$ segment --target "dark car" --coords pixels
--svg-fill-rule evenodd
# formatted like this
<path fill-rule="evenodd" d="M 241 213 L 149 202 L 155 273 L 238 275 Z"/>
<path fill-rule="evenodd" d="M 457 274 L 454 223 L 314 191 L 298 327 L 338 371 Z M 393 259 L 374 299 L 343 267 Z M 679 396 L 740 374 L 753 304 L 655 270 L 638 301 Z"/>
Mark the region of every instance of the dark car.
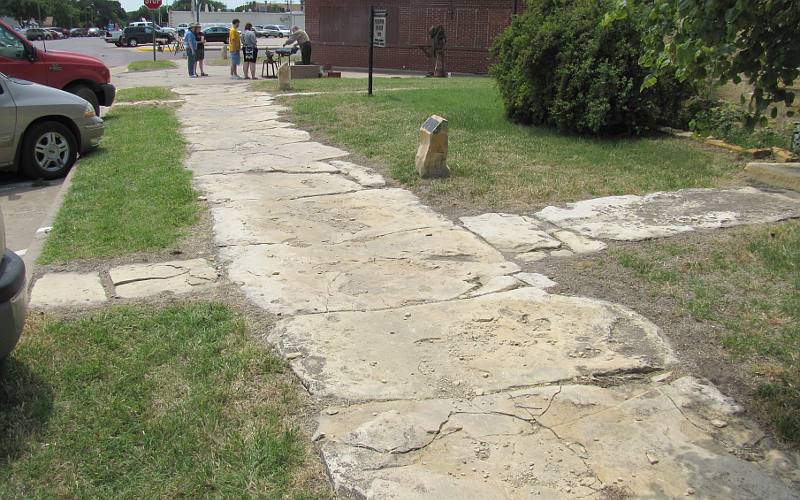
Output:
<path fill-rule="evenodd" d="M 126 45 L 130 47 L 135 47 L 143 43 L 152 43 L 153 39 L 153 28 L 149 26 L 137 26 L 133 27 L 126 27 L 119 39 L 119 45 Z M 158 30 L 155 35 L 157 43 L 171 43 L 174 39 L 174 35 L 171 33 Z"/>
<path fill-rule="evenodd" d="M 226 43 L 228 42 L 229 28 L 225 27 L 218 26 L 206 27 L 208 28 L 202 29 L 207 42 L 219 42 Z"/>
<path fill-rule="evenodd" d="M 38 28 L 30 28 L 25 31 L 25 35 L 28 40 L 52 40 L 55 36 L 54 34 L 44 29 Z"/>
<path fill-rule="evenodd" d="M 0 209 L 0 359 L 7 357 L 17 344 L 25 322 L 27 306 L 26 277 L 25 265 L 22 260 L 17 254 L 6 248 L 3 215 Z"/>
<path fill-rule="evenodd" d="M 85 28 L 74 28 L 70 30 L 69 31 L 69 36 L 72 37 L 84 37 L 87 35 L 87 31 L 89 31 Z"/>

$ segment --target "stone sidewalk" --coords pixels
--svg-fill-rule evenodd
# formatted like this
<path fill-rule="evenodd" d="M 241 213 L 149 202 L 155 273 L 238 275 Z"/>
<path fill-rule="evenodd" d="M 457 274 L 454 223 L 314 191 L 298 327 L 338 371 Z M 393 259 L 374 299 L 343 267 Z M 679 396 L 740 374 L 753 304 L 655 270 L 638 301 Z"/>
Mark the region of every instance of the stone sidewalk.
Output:
<path fill-rule="evenodd" d="M 723 192 L 700 190 L 615 200 L 598 207 L 590 201 L 567 208 L 550 208 L 526 218 L 491 214 L 463 221 L 474 233 L 427 208 L 409 191 L 386 187 L 378 174 L 342 159 L 349 153 L 309 140 L 309 135 L 281 119 L 284 110 L 266 93 L 243 92 L 241 86 L 205 83 L 175 88 L 186 102 L 179 112 L 191 150 L 187 163 L 211 207 L 220 262 L 253 303 L 282 318 L 269 337 L 323 408 L 315 438 L 338 495 L 377 498 L 461 498 L 596 497 L 625 494 L 640 497 L 796 498 L 790 482 L 799 478 L 793 456 L 758 447 L 763 435 L 737 416 L 742 409 L 707 382 L 670 374 L 676 358 L 654 324 L 629 309 L 599 300 L 550 294 L 526 283 L 536 281 L 505 255 L 582 248 L 597 252 L 616 234 L 666 235 L 688 229 L 800 216 L 796 200 L 754 190 Z M 695 210 L 688 219 L 676 212 L 663 220 L 660 210 L 682 204 Z M 630 382 L 629 374 L 648 374 Z M 614 220 L 624 227 L 613 233 Z"/>

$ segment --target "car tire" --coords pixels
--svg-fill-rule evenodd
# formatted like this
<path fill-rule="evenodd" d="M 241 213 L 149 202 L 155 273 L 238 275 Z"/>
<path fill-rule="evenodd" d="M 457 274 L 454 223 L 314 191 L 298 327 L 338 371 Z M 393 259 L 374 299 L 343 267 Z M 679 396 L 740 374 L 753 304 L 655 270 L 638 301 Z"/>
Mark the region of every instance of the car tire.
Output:
<path fill-rule="evenodd" d="M 135 38 L 130 38 L 127 43 L 129 47 L 137 47 L 138 45 L 138 40 Z"/>
<path fill-rule="evenodd" d="M 77 85 L 66 88 L 65 91 L 76 95 L 82 98 L 90 103 L 94 109 L 97 116 L 100 116 L 100 109 L 99 100 L 95 92 L 89 87 L 85 85 Z"/>
<path fill-rule="evenodd" d="M 114 42 L 117 47 L 122 47 L 122 45 L 121 41 L 117 40 L 118 41 Z"/>
<path fill-rule="evenodd" d="M 279 38 L 283 38 L 284 36 L 281 32 L 279 35 Z"/>
<path fill-rule="evenodd" d="M 55 121 L 44 121 L 34 125 L 26 132 L 22 147 L 21 166 L 23 172 L 26 176 L 36 179 L 53 179 L 64 176 L 69 170 L 77 159 L 77 142 L 71 130 L 63 124 Z"/>

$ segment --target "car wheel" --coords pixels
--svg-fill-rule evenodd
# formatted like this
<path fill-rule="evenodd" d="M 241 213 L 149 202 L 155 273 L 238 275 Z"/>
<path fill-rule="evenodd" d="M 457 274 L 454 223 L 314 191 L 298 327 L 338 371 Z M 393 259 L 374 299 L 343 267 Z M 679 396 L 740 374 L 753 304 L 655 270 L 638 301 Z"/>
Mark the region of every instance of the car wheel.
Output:
<path fill-rule="evenodd" d="M 280 33 L 279 36 L 279 38 L 283 38 L 284 37 L 283 33 Z"/>
<path fill-rule="evenodd" d="M 44 38 L 40 35 L 39 34 L 36 38 L 37 41 L 42 41 L 43 39 Z"/>
<path fill-rule="evenodd" d="M 134 38 L 128 40 L 128 46 L 131 47 L 137 47 L 138 45 L 138 40 Z"/>
<path fill-rule="evenodd" d="M 115 44 L 117 47 L 121 47 L 122 45 L 121 41 L 117 40 L 115 43 Z"/>
<path fill-rule="evenodd" d="M 100 110 L 99 101 L 97 96 L 95 92 L 89 87 L 85 85 L 77 85 L 64 89 L 68 92 L 76 95 L 82 98 L 90 103 L 93 107 L 97 116 L 100 116 Z"/>
<path fill-rule="evenodd" d="M 27 132 L 23 143 L 22 158 L 22 170 L 28 176 L 34 178 L 52 179 L 64 176 L 73 165 L 77 157 L 77 144 L 73 133 L 64 125 L 58 122 L 46 121 L 34 125 Z"/>

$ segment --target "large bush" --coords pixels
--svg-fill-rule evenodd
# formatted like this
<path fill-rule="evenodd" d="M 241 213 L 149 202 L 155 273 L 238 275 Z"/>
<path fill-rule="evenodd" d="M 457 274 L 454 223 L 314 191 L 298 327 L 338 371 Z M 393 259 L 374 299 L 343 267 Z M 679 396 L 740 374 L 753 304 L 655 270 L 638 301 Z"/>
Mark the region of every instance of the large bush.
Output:
<path fill-rule="evenodd" d="M 613 5 L 612 0 L 529 0 L 529 7 L 525 13 L 515 18 L 510 27 L 498 37 L 492 49 L 495 60 L 491 73 L 497 81 L 509 116 L 519 122 L 556 127 L 562 131 L 597 134 L 637 133 L 658 124 L 674 123 L 680 120 L 681 103 L 689 94 L 688 87 L 670 78 L 659 78 L 657 83 L 644 91 L 640 90 L 647 73 L 640 66 L 642 30 L 633 18 L 620 19 L 603 26 L 603 16 Z"/>

